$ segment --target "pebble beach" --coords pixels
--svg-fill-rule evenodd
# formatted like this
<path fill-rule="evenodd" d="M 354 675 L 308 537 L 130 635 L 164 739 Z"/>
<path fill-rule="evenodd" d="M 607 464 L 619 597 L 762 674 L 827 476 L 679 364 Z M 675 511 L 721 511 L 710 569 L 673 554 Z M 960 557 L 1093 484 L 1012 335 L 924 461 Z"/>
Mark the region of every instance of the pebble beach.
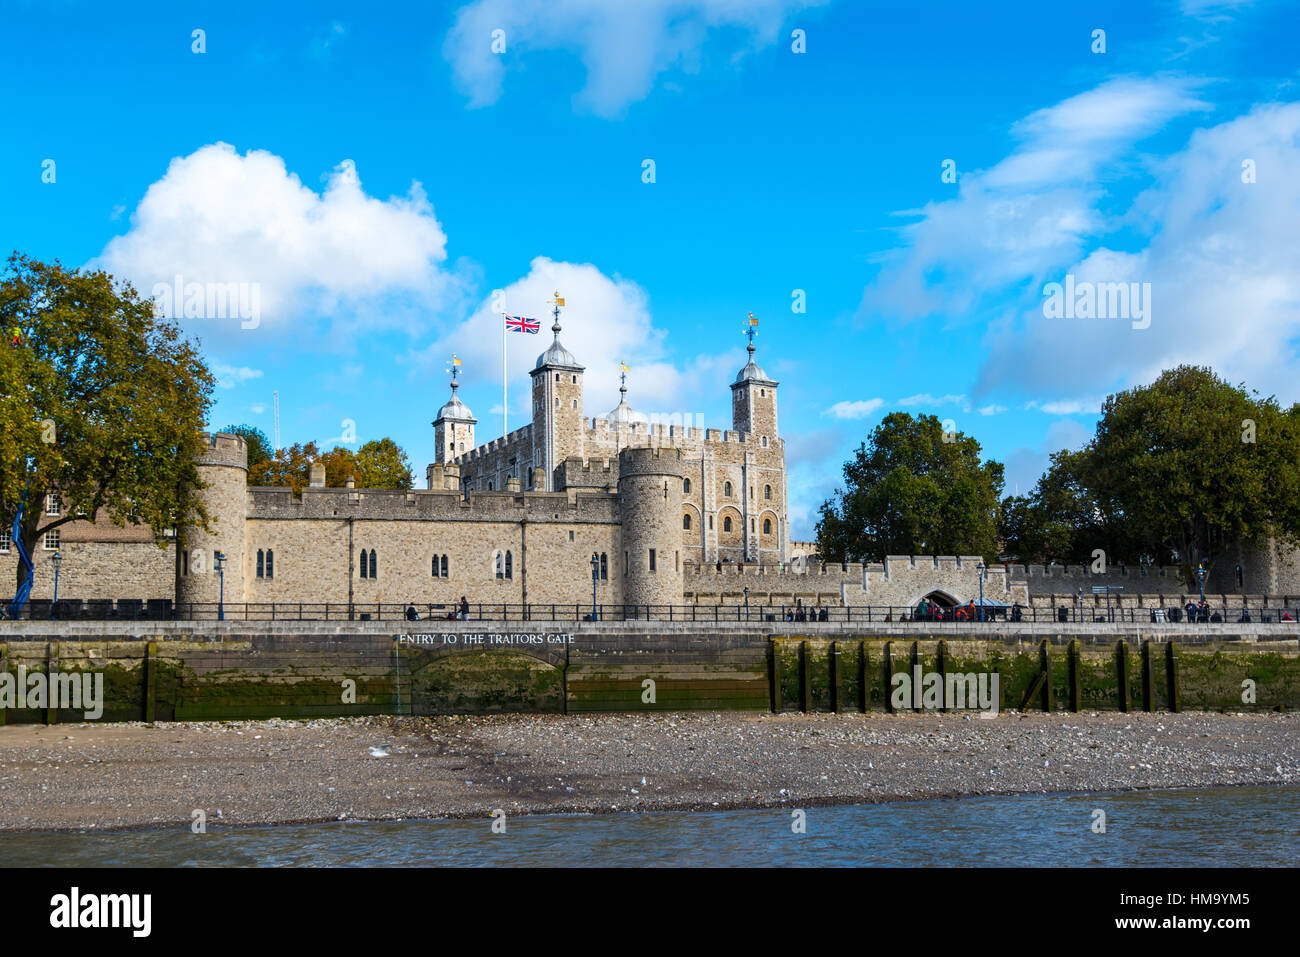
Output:
<path fill-rule="evenodd" d="M 450 716 L 95 725 L 0 726 L 0 830 L 92 831 L 191 824 L 194 810 L 204 810 L 209 828 L 328 821 L 490 816 L 497 808 L 508 814 L 672 810 L 848 804 L 992 794 L 1107 791 L 1160 788 L 1300 784 L 1300 720 L 1294 714 L 1007 714 L 984 720 L 977 714 L 825 714 L 658 713 L 654 714 Z"/>

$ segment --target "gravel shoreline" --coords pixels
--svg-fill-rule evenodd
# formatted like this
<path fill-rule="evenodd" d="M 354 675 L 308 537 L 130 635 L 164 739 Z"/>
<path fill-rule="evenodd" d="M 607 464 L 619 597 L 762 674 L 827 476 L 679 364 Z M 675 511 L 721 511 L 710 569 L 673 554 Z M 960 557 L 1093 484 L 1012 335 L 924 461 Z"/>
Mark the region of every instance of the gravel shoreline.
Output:
<path fill-rule="evenodd" d="M 209 828 L 329 821 L 489 816 L 497 807 L 509 814 L 818 806 L 992 794 L 1101 791 L 1230 785 L 1300 784 L 1300 718 L 1291 714 L 1002 714 L 990 720 L 960 715 L 661 713 L 643 714 L 391 718 L 0 727 L 0 830 L 103 830 L 190 824 L 193 809 L 204 809 Z M 388 757 L 371 757 L 369 747 L 389 745 Z"/>

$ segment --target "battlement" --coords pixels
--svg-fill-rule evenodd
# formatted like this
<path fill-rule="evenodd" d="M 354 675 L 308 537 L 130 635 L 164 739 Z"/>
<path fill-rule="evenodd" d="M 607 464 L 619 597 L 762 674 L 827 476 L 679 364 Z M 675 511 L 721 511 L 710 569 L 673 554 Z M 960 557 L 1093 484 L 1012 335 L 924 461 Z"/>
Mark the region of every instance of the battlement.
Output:
<path fill-rule="evenodd" d="M 496 438 L 456 457 L 453 461 L 458 463 L 468 464 L 522 443 L 527 444 L 531 443 L 532 424 L 530 423 L 507 434 L 506 438 Z"/>
<path fill-rule="evenodd" d="M 205 443 L 205 447 L 198 460 L 200 466 L 227 466 L 247 469 L 247 446 L 243 437 L 230 433 L 219 432 L 215 433 L 201 433 Z"/>
<path fill-rule="evenodd" d="M 1100 573 L 1094 572 L 1089 565 L 1026 565 L 1014 564 L 1009 566 L 1011 576 L 1016 579 L 1047 579 L 1058 580 L 1064 578 L 1097 579 L 1123 578 L 1146 579 L 1170 579 L 1176 581 L 1180 579 L 1181 571 L 1177 566 L 1117 565 L 1109 565 L 1105 571 Z"/>
<path fill-rule="evenodd" d="M 629 447 L 620 451 L 618 459 L 619 480 L 636 475 L 665 475 L 680 476 L 682 472 L 682 457 L 681 450 L 673 448 Z"/>
<path fill-rule="evenodd" d="M 248 519 L 303 519 L 366 520 L 556 522 L 584 521 L 608 523 L 618 522 L 617 497 L 611 493 L 571 490 L 564 492 L 473 491 L 465 495 L 455 489 L 411 490 L 324 488 L 304 488 L 300 497 L 294 497 L 289 488 L 252 487 L 248 489 L 247 514 Z"/>

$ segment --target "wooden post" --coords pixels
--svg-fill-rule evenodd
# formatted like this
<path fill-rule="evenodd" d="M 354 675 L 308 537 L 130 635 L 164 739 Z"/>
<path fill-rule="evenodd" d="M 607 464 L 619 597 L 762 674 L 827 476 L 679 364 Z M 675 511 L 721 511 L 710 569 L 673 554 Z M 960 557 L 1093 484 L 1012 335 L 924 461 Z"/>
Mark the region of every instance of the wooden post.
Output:
<path fill-rule="evenodd" d="M 800 685 L 800 710 L 804 713 L 808 713 L 811 709 L 810 676 L 810 651 L 808 639 L 800 641 L 800 671 L 799 675 Z"/>
<path fill-rule="evenodd" d="M 54 672 L 58 669 L 59 653 L 59 643 L 55 641 L 47 642 L 46 668 L 45 672 L 46 678 L 46 698 L 45 721 L 47 725 L 56 724 L 58 720 L 58 709 L 55 704 L 55 700 L 53 680 Z"/>
<path fill-rule="evenodd" d="M 150 641 L 145 644 L 145 655 L 143 663 L 145 682 L 144 695 L 143 718 L 144 722 L 154 722 L 156 717 L 156 673 L 157 669 L 156 658 L 158 651 L 156 642 Z"/>
<path fill-rule="evenodd" d="M 769 655 L 770 706 L 772 714 L 780 714 L 782 710 L 782 664 L 777 639 L 771 638 L 769 642 Z"/>
<path fill-rule="evenodd" d="M 1070 642 L 1068 649 L 1069 704 L 1070 711 L 1077 713 L 1081 710 L 1081 661 L 1080 642 L 1075 639 Z"/>
<path fill-rule="evenodd" d="M 1040 644 L 1040 664 L 1043 677 L 1043 685 L 1041 695 L 1041 706 L 1043 711 L 1050 713 L 1053 709 L 1054 700 L 1053 696 L 1052 667 L 1050 653 L 1050 642 L 1045 638 Z"/>
<path fill-rule="evenodd" d="M 1178 653 L 1175 642 L 1171 640 L 1167 643 L 1165 656 L 1168 705 L 1170 711 L 1176 713 L 1180 711 L 1180 698 L 1178 688 Z"/>
<path fill-rule="evenodd" d="M 839 658 L 840 653 L 838 641 L 831 641 L 828 648 L 828 664 L 831 712 L 837 714 L 841 713 L 841 703 L 838 685 L 840 675 Z"/>
<path fill-rule="evenodd" d="M 1118 698 L 1119 710 L 1125 713 L 1129 712 L 1129 670 L 1128 649 L 1124 640 L 1120 639 L 1117 643 L 1115 654 L 1118 686 Z"/>
<path fill-rule="evenodd" d="M 936 654 L 937 662 L 937 669 L 940 679 L 940 711 L 943 712 L 947 711 L 945 698 L 946 692 L 946 640 L 940 639 L 937 644 L 937 650 Z"/>
<path fill-rule="evenodd" d="M 870 691 L 867 681 L 867 677 L 869 673 L 865 640 L 859 640 L 858 645 L 857 675 L 858 681 L 858 703 L 860 713 L 868 713 L 870 706 Z"/>
<path fill-rule="evenodd" d="M 884 688 L 884 705 L 887 713 L 894 713 L 892 701 L 892 641 L 886 641 L 884 645 L 883 664 Z"/>
<path fill-rule="evenodd" d="M 919 640 L 912 642 L 910 661 L 910 669 L 909 676 L 914 680 L 917 674 L 917 669 L 920 664 L 919 644 Z M 913 705 L 911 710 L 916 711 L 921 710 L 914 705 L 920 694 L 921 689 L 914 684 L 912 688 L 912 699 Z"/>
<path fill-rule="evenodd" d="M 1151 655 L 1151 639 L 1146 639 L 1141 646 L 1141 672 L 1142 710 L 1149 713 L 1154 711 L 1153 674 Z"/>

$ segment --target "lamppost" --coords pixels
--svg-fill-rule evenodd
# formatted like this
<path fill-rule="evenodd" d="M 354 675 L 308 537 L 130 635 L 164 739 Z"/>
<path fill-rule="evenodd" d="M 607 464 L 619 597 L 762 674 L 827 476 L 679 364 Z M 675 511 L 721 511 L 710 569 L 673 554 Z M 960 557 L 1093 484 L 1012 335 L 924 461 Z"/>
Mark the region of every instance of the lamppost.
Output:
<path fill-rule="evenodd" d="M 57 618 L 58 587 L 61 559 L 61 552 L 57 550 L 51 558 L 54 571 L 54 592 L 53 601 L 51 607 L 51 620 Z"/>
<path fill-rule="evenodd" d="M 221 552 L 217 552 L 215 556 L 215 562 L 216 570 L 219 575 L 219 597 L 218 620 L 224 620 L 224 563 L 226 556 Z"/>
<path fill-rule="evenodd" d="M 977 564 L 977 568 L 979 575 L 979 587 L 980 597 L 979 620 L 983 623 L 984 617 L 984 591 L 983 589 L 986 566 L 982 561 Z"/>
<path fill-rule="evenodd" d="M 1200 592 L 1200 598 L 1203 603 L 1205 601 L 1204 584 L 1207 573 L 1205 567 L 1202 565 L 1196 569 L 1196 575 Z"/>
<path fill-rule="evenodd" d="M 750 590 L 749 586 L 744 586 L 744 593 L 745 613 L 746 621 L 749 621 L 749 603 L 748 599 Z"/>
<path fill-rule="evenodd" d="M 593 552 L 591 557 L 592 579 L 593 596 L 592 599 L 592 621 L 597 621 L 597 585 L 599 569 L 599 559 L 598 554 Z"/>

